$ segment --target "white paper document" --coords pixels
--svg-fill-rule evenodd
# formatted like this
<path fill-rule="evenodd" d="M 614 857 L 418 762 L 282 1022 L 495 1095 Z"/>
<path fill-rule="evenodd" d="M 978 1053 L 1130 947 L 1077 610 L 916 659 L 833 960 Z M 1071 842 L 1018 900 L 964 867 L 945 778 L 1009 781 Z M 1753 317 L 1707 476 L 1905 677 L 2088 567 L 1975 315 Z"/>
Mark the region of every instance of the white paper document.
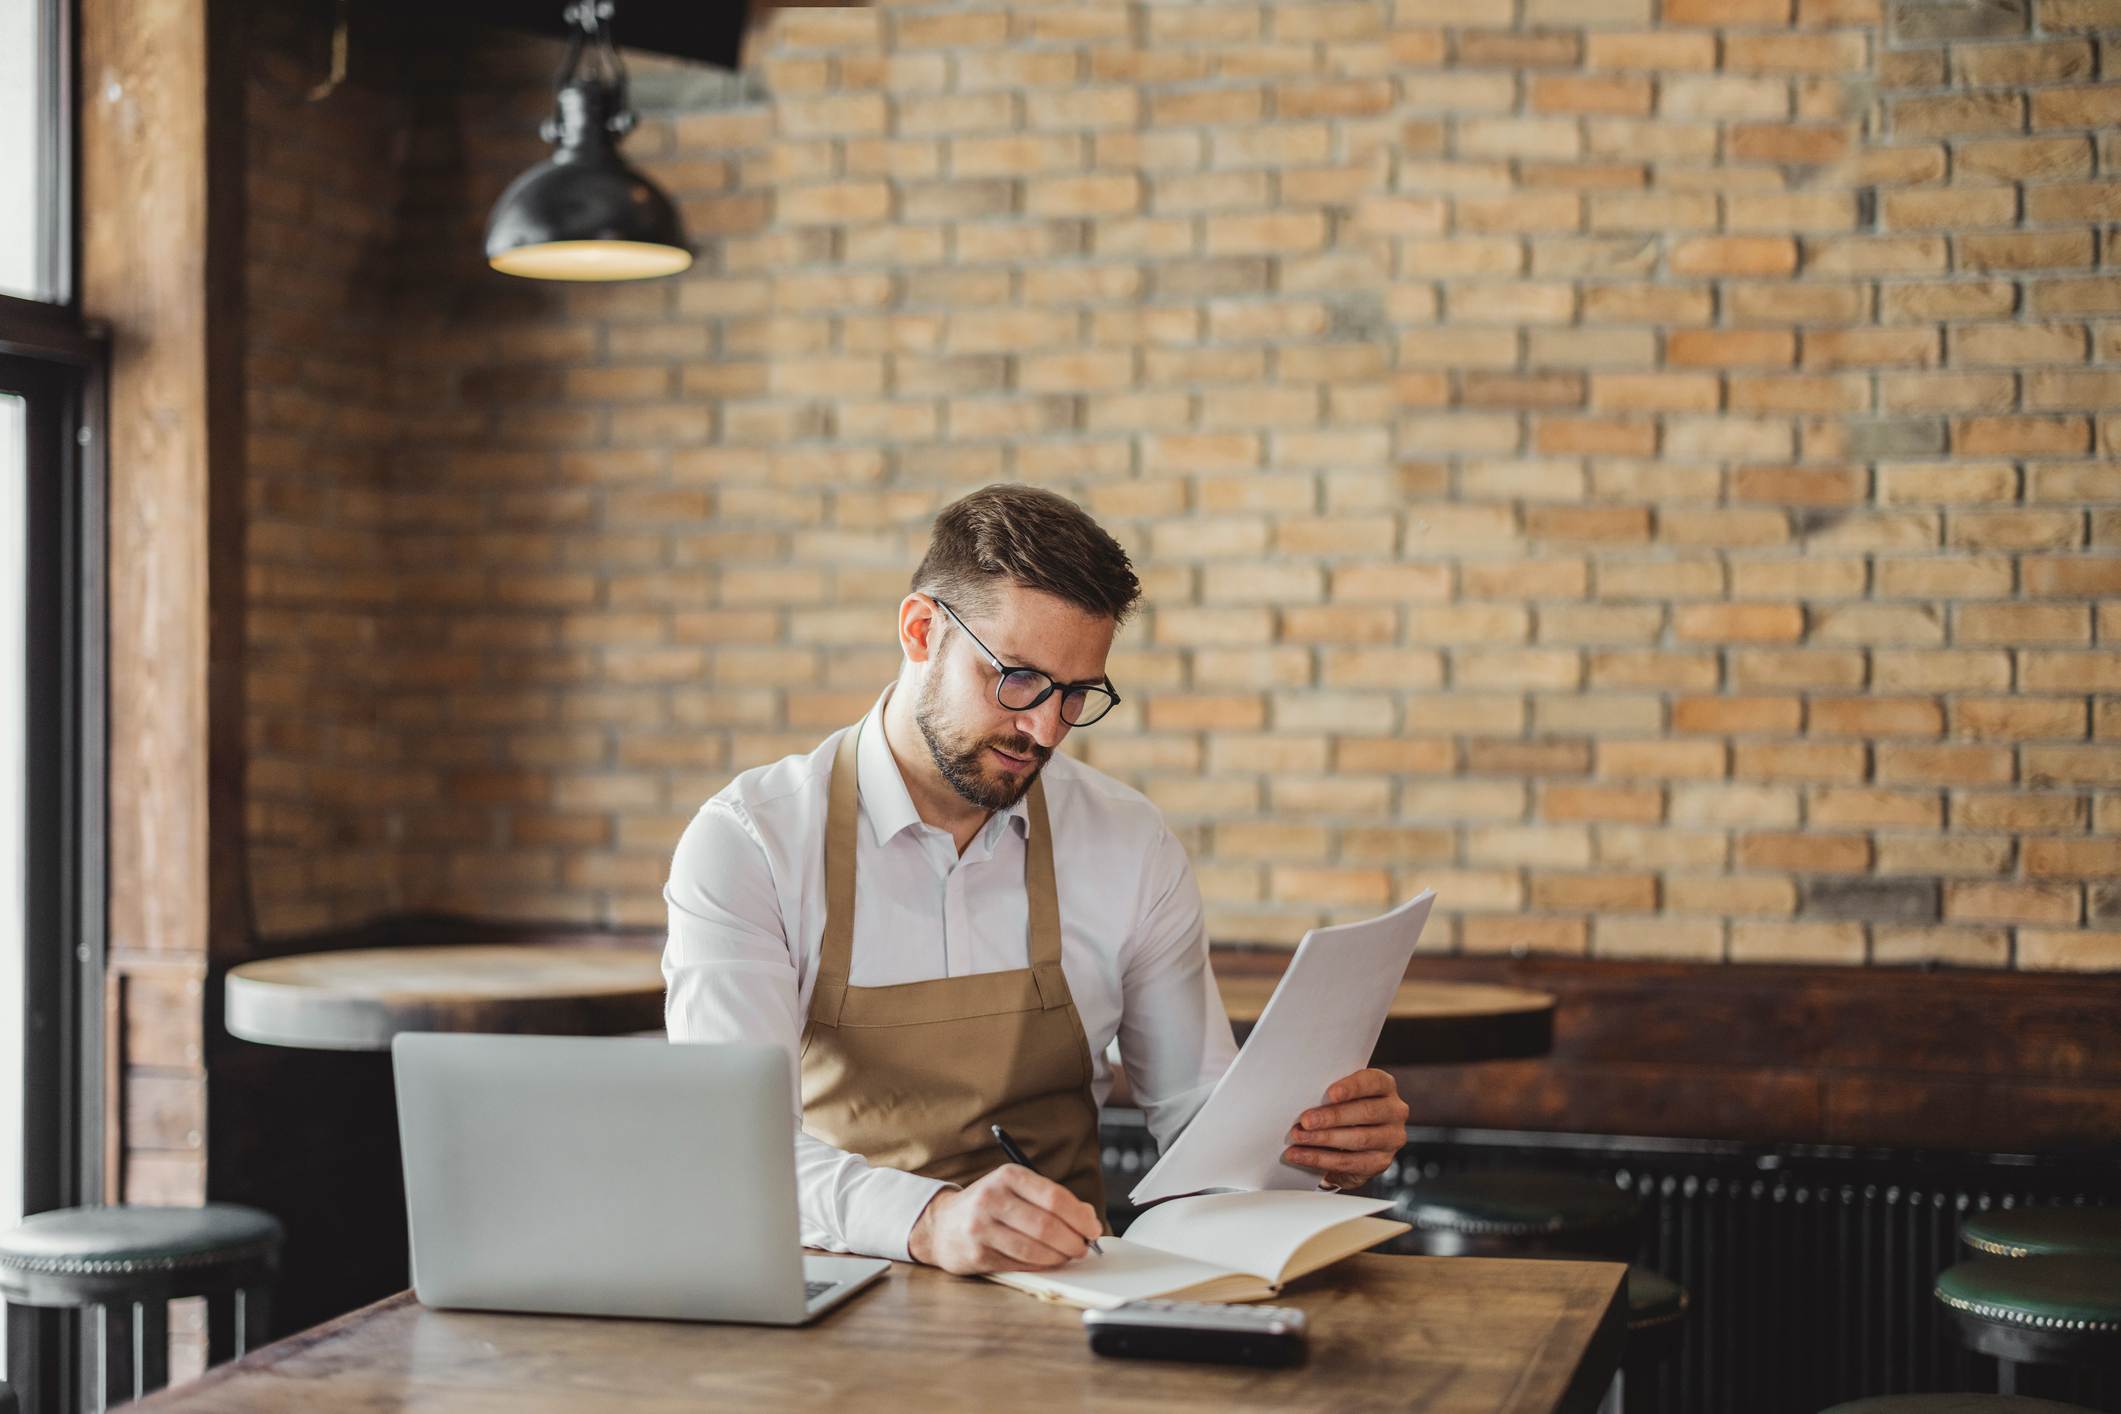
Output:
<path fill-rule="evenodd" d="M 1319 1175 L 1281 1162 L 1287 1132 L 1302 1112 L 1321 1104 L 1331 1082 L 1366 1067 L 1435 897 L 1427 890 L 1378 919 L 1308 931 L 1243 1046 L 1196 1116 L 1128 1196 L 1134 1204 L 1213 1188 L 1253 1190 L 1314 1188 Z"/>

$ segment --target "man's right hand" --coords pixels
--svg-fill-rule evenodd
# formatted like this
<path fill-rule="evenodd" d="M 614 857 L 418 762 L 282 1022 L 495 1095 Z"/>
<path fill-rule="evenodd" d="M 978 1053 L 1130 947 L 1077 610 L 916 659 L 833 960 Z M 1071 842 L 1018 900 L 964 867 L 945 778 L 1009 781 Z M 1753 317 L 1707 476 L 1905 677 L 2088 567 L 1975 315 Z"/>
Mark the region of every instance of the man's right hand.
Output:
<path fill-rule="evenodd" d="M 1086 1254 L 1087 1241 L 1103 1233 L 1098 1213 L 1063 1186 L 1016 1164 L 998 1168 L 964 1189 L 940 1189 L 917 1220 L 908 1236 L 909 1255 L 915 1260 L 960 1275 L 1054 1268 Z"/>

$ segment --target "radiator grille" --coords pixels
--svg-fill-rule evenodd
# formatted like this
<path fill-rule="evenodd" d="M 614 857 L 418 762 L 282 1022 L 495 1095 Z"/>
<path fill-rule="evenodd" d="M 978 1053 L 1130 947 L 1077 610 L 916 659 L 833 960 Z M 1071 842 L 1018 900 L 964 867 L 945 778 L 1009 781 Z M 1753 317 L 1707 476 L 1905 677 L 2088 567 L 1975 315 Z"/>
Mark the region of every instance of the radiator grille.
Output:
<path fill-rule="evenodd" d="M 1808 1414 L 1844 1400 L 1887 1393 L 1995 1390 L 1996 1363 L 1960 1347 L 1930 1293 L 1935 1273 L 1966 1255 L 1957 1243 L 1958 1224 L 1968 1212 L 2030 1204 L 2113 1204 L 2121 1201 L 2121 1165 L 2113 1161 L 2039 1159 L 2017 1155 L 1955 1155 L 1466 1130 L 1412 1130 L 1408 1147 L 1374 1191 L 1403 1199 L 1424 1178 L 1488 1167 L 1535 1167 L 1597 1175 L 1644 1200 L 1640 1261 L 1686 1285 L 1691 1303 L 1678 1354 L 1651 1376 L 1630 1379 L 1628 1414 Z M 2121 1414 L 2121 1377 L 2089 1371 L 2023 1368 L 2019 1391 Z M 1108 1187 L 1116 1206 L 1154 1157 L 1154 1144 L 1139 1123 L 1115 1112 L 1104 1129 Z"/>

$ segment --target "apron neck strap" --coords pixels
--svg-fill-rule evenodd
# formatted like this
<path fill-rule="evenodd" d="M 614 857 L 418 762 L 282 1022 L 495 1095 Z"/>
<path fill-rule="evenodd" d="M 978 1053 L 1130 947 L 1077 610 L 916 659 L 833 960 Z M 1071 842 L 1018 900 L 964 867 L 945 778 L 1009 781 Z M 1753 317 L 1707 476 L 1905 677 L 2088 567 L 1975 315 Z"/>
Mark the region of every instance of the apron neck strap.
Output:
<path fill-rule="evenodd" d="M 867 720 L 866 716 L 842 735 L 835 753 L 830 779 L 825 839 L 826 915 L 812 1010 L 820 1019 L 836 1026 L 850 977 L 855 896 L 858 802 L 857 744 Z"/>
<path fill-rule="evenodd" d="M 836 749 L 830 779 L 825 840 L 826 911 L 812 1011 L 819 1019 L 836 1026 L 851 974 L 859 809 L 857 747 L 868 716 L 842 735 Z M 1026 798 L 1028 818 L 1024 872 L 1028 909 L 1027 958 L 1045 1010 L 1071 1004 L 1061 967 L 1062 949 L 1050 822 L 1041 780 L 1034 782 Z"/>
<path fill-rule="evenodd" d="M 1028 907 L 1027 957 L 1039 990 L 1043 1010 L 1069 1005 L 1070 997 L 1061 970 L 1062 948 L 1050 822 L 1041 780 L 1034 781 L 1027 797 L 1029 829 L 1026 840 L 1024 873 Z"/>

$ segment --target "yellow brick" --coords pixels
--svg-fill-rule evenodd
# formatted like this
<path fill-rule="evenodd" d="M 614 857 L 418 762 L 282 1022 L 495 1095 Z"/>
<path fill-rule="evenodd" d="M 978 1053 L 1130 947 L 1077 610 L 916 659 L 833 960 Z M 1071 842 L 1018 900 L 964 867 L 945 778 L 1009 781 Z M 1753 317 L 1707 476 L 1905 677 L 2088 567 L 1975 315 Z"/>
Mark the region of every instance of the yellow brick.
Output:
<path fill-rule="evenodd" d="M 1593 919 L 1592 955 L 1605 958 L 1636 958 L 1712 962 L 1724 960 L 1723 924 L 1717 921 L 1617 915 L 1605 915 Z"/>
<path fill-rule="evenodd" d="M 1865 960 L 1866 942 L 1862 923 L 1809 923 L 1738 921 L 1731 924 L 1730 958 L 1731 962 L 1860 964 Z"/>
<path fill-rule="evenodd" d="M 2017 962 L 2020 967 L 2030 969 L 2109 972 L 2121 967 L 2121 930 L 2062 930 L 2035 928 L 2019 928 L 2017 942 Z"/>
<path fill-rule="evenodd" d="M 2073 884 L 1954 880 L 1945 884 L 1944 915 L 1949 922 L 1985 922 L 2076 923 L 2080 912 L 2079 887 Z"/>

